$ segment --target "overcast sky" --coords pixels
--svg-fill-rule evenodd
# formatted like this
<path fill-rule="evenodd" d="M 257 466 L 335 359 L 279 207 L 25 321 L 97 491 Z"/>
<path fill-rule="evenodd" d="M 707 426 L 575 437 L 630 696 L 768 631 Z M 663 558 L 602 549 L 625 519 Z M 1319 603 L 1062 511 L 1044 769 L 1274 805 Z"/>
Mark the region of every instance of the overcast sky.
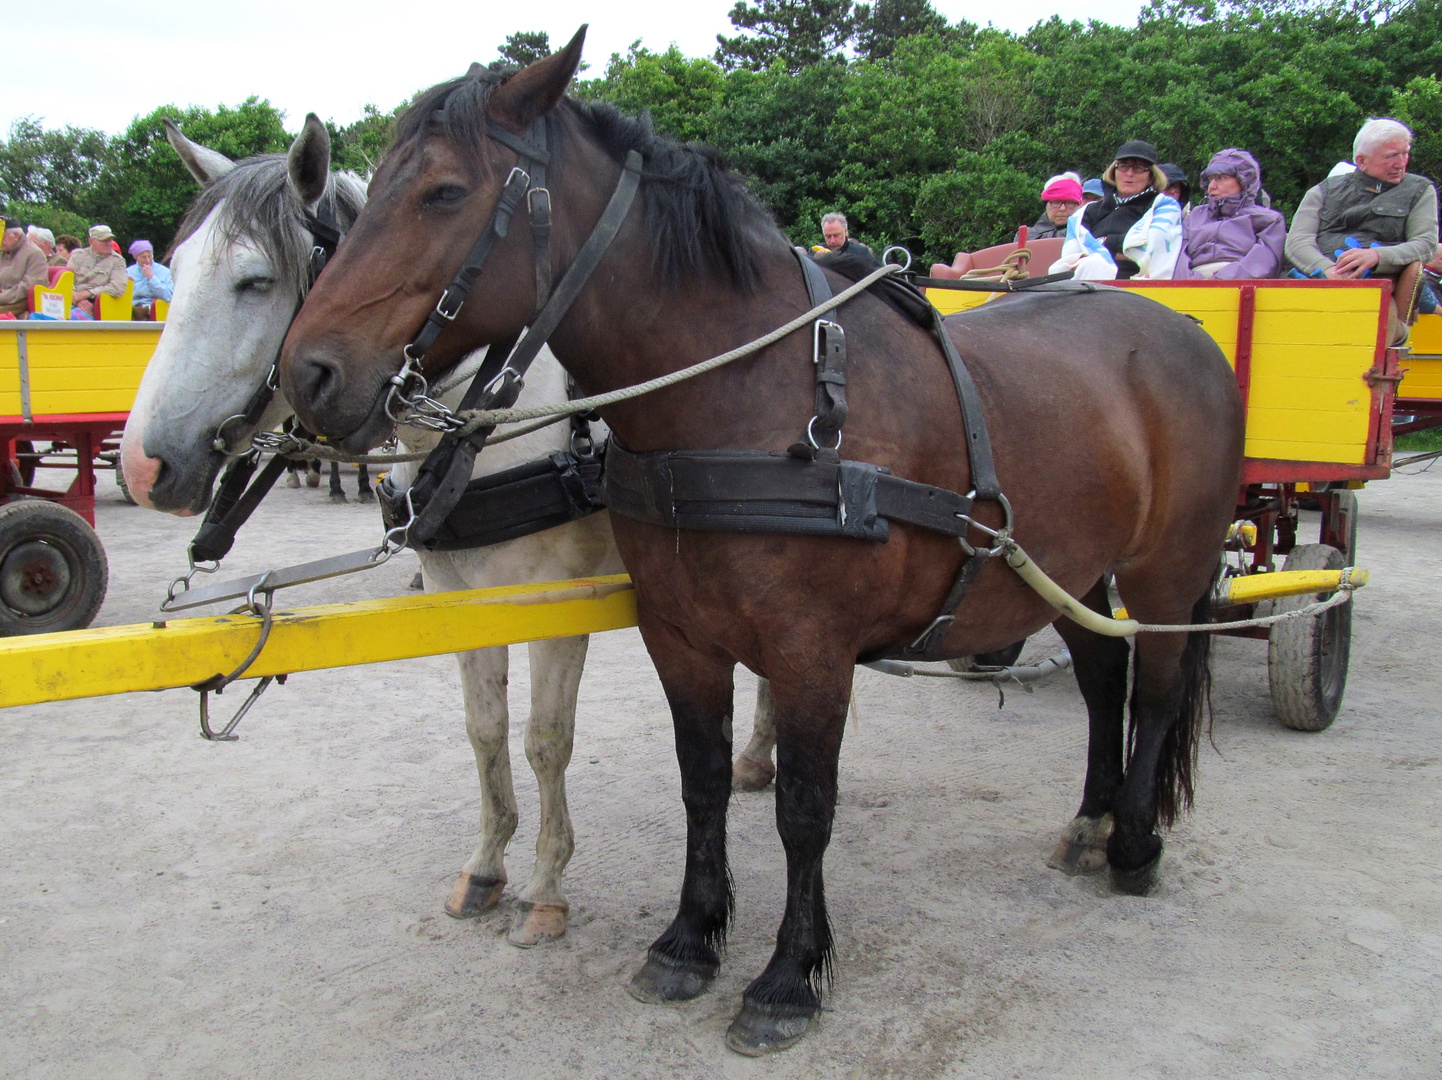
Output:
<path fill-rule="evenodd" d="M 215 106 L 259 95 L 286 113 L 288 129 L 295 131 L 308 110 L 344 125 L 357 118 L 367 102 L 391 109 L 417 90 L 462 73 L 473 60 L 489 62 L 508 33 L 546 30 L 554 47 L 565 43 L 580 24 L 590 22 L 585 57 L 597 75 L 612 52 L 624 52 L 638 37 L 647 48 L 663 52 L 673 41 L 688 56 L 710 56 L 718 33 L 732 33 L 727 14 L 734 0 L 636 0 L 623 4 L 578 0 L 534 0 L 522 5 L 405 3 L 392 0 L 248 0 L 243 4 L 151 0 L 112 18 L 85 18 L 72 9 L 59 19 L 53 4 L 16 4 L 4 21 L 5 59 L 0 65 L 0 135 L 20 116 L 36 116 L 49 128 L 73 125 L 119 132 L 136 116 L 165 104 Z M 1056 13 L 1064 18 L 1133 25 L 1146 0 L 1015 0 L 1002 4 L 963 0 L 933 0 L 933 5 L 951 21 L 964 18 L 1020 32 Z"/>

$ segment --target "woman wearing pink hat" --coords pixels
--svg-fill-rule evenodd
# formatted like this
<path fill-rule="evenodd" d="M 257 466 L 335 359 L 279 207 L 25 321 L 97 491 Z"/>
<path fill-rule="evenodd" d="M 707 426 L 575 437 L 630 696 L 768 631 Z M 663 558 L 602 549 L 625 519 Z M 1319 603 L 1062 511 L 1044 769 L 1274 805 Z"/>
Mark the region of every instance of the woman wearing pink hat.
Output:
<path fill-rule="evenodd" d="M 1028 239 L 1065 238 L 1068 218 L 1084 203 L 1081 178 L 1077 173 L 1069 171 L 1049 178 L 1040 196 L 1045 204 L 1044 212 L 1029 229 Z"/>

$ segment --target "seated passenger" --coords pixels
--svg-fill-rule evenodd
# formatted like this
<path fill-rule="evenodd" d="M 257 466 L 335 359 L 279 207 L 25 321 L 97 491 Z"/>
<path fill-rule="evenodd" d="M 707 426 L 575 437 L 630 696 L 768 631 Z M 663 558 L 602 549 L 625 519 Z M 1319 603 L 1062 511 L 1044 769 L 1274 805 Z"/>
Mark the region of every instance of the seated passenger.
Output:
<path fill-rule="evenodd" d="M 0 313 L 7 317 L 26 318 L 29 310 L 29 296 L 33 286 L 48 284 L 48 271 L 43 253 L 27 236 L 25 230 L 18 220 L 4 219 L 3 224 L 3 238 L 0 242 Z"/>
<path fill-rule="evenodd" d="M 1437 194 L 1433 186 L 1425 177 L 1407 172 L 1412 139 L 1410 129 L 1392 119 L 1371 119 L 1360 128 L 1354 143 L 1355 170 L 1328 178 L 1308 191 L 1295 214 L 1284 249 L 1290 263 L 1307 276 L 1347 280 L 1373 275 L 1396 275 L 1412 263 L 1429 261 L 1438 242 Z"/>
<path fill-rule="evenodd" d="M 1163 193 L 1168 181 L 1157 165 L 1156 148 L 1144 140 L 1132 140 L 1123 144 L 1102 178 L 1110 188 L 1103 199 L 1088 204 L 1070 218 L 1062 257 L 1049 269 L 1054 273 L 1072 269 L 1078 279 L 1171 278 L 1181 243 L 1181 207 L 1175 199 Z"/>
<path fill-rule="evenodd" d="M 130 244 L 129 253 L 136 261 L 126 269 L 126 274 L 135 283 L 133 295 L 133 318 L 142 321 L 154 321 L 154 301 L 159 300 L 170 302 L 173 292 L 173 282 L 171 274 L 167 267 L 154 261 L 153 246 L 149 240 L 137 239 Z"/>
<path fill-rule="evenodd" d="M 1177 200 L 1182 210 L 1182 215 L 1184 219 L 1190 214 L 1190 206 L 1191 186 L 1184 170 L 1179 166 L 1173 163 L 1161 163 L 1159 167 L 1168 181 L 1164 193 Z"/>
<path fill-rule="evenodd" d="M 124 259 L 111 248 L 113 235 L 108 226 L 98 224 L 89 228 L 89 247 L 76 250 L 66 264 L 75 275 L 72 318 L 93 318 L 95 314 L 94 298 L 103 292 L 116 298 L 124 295 L 128 283 Z M 82 313 L 78 316 L 74 315 L 75 310 Z"/>
<path fill-rule="evenodd" d="M 1183 244 L 1173 276 L 1177 279 L 1214 278 L 1227 280 L 1273 278 L 1281 273 L 1286 232 L 1285 221 L 1281 213 L 1258 205 L 1261 180 L 1259 164 L 1248 152 L 1230 147 L 1215 154 L 1200 177 L 1209 197 L 1186 218 L 1183 227 Z"/>
<path fill-rule="evenodd" d="M 1076 172 L 1067 172 L 1049 178 L 1040 196 L 1045 205 L 1044 212 L 1028 230 L 1028 240 L 1061 237 L 1065 237 L 1067 220 L 1083 203 L 1081 177 Z"/>
<path fill-rule="evenodd" d="M 70 255 L 81 247 L 82 243 L 79 238 L 69 234 L 60 234 L 55 241 L 55 253 L 49 260 L 49 265 L 67 267 Z"/>
<path fill-rule="evenodd" d="M 1083 200 L 1084 204 L 1089 204 L 1096 201 L 1100 201 L 1105 195 L 1105 190 L 1101 178 L 1089 178 L 1082 184 Z"/>

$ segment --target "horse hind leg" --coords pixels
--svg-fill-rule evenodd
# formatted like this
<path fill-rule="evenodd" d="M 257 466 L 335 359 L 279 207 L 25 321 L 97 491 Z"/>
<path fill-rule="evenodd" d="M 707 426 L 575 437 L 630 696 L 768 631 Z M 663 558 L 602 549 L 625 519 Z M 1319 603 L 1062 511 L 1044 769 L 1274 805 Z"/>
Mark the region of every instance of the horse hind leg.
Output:
<path fill-rule="evenodd" d="M 458 919 L 482 915 L 498 903 L 507 880 L 504 864 L 504 852 L 517 826 L 518 819 L 510 763 L 508 742 L 507 679 L 508 656 L 505 646 L 456 654 L 464 693 L 467 732 L 477 763 L 481 793 L 480 838 L 475 852 L 463 866 L 445 905 L 446 913 Z"/>
<path fill-rule="evenodd" d="M 1191 805 L 1202 718 L 1209 704 L 1210 633 L 1195 632 L 1139 635 L 1132 699 L 1132 748 L 1125 778 L 1115 804 L 1115 827 L 1106 847 L 1114 890 L 1127 894 L 1146 895 L 1156 883 L 1163 845 L 1156 826 L 1169 827 Z M 1205 623 L 1210 615 L 1210 597 L 1206 593 L 1192 606 L 1189 622 Z M 1185 621 L 1174 617 L 1166 621 Z"/>
<path fill-rule="evenodd" d="M 376 501 L 375 496 L 371 487 L 367 464 L 363 462 L 358 464 L 358 481 L 357 500 L 363 504 L 371 504 Z"/>
<path fill-rule="evenodd" d="M 321 461 L 313 459 L 307 462 L 306 475 L 306 486 L 310 488 L 318 488 L 321 477 Z"/>
<path fill-rule="evenodd" d="M 332 503 L 342 504 L 347 501 L 342 488 L 340 475 L 339 462 L 333 460 L 330 464 L 330 477 L 329 498 Z"/>
<path fill-rule="evenodd" d="M 733 762 L 732 791 L 751 792 L 764 790 L 774 779 L 776 771 L 772 756 L 776 743 L 776 735 L 769 680 L 760 677 L 757 686 L 757 696 L 751 740 Z"/>
<path fill-rule="evenodd" d="M 1075 676 L 1087 708 L 1089 731 L 1087 767 L 1081 806 L 1072 822 L 1066 827 L 1047 864 L 1070 875 L 1100 872 L 1107 864 L 1106 848 L 1112 831 L 1114 805 L 1124 777 L 1124 719 L 1127 694 L 1127 678 L 1131 647 L 1127 641 L 1095 634 L 1064 618 L 1054 624 L 1072 654 Z M 1104 582 L 1098 582 L 1082 601 L 1094 610 L 1110 615 L 1110 604 Z"/>
<path fill-rule="evenodd" d="M 695 650 L 676 629 L 643 615 L 640 627 L 671 707 L 687 828 L 686 864 L 677 912 L 671 923 L 649 948 L 647 960 L 628 985 L 628 992 L 641 1002 L 658 1003 L 691 1000 L 704 992 L 720 970 L 720 955 L 733 910 L 733 893 L 726 852 L 726 815 L 731 789 L 731 750 L 734 660 Z"/>
<path fill-rule="evenodd" d="M 569 909 L 560 881 L 574 849 L 574 834 L 568 809 L 564 775 L 572 755 L 577 696 L 589 642 L 587 635 L 530 643 L 531 711 L 525 734 L 526 755 L 537 778 L 540 798 L 540 816 L 535 865 L 531 879 L 518 895 L 518 903 L 508 939 L 513 946 L 528 947 L 565 935 Z"/>
<path fill-rule="evenodd" d="M 299 488 L 301 483 L 299 476 L 299 471 L 301 467 L 299 462 L 292 461 L 287 464 L 287 473 L 286 486 L 290 488 Z"/>

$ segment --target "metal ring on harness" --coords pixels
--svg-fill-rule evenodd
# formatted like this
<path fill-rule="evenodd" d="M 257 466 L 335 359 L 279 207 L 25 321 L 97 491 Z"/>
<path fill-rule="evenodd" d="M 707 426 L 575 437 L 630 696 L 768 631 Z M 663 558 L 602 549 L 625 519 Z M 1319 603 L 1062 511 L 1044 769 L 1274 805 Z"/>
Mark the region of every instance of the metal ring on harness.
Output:
<path fill-rule="evenodd" d="M 881 260 L 883 265 L 900 265 L 902 272 L 909 270 L 912 263 L 912 255 L 908 249 L 903 246 L 897 245 L 893 245 L 884 249 Z M 893 252 L 901 252 L 905 257 L 905 263 L 900 263 L 892 264 L 888 262 L 890 256 Z"/>
<path fill-rule="evenodd" d="M 993 529 L 977 521 L 967 515 L 957 515 L 958 519 L 986 534 L 998 542 L 990 548 L 977 548 L 970 544 L 964 536 L 958 537 L 958 541 L 964 552 L 969 556 L 984 555 L 989 557 L 1005 553 L 1008 549 L 1014 525 L 1013 511 L 1008 499 L 999 491 L 993 499 L 1001 505 L 1004 512 L 1004 525 L 999 529 Z M 977 490 L 973 489 L 968 495 L 967 499 L 975 499 Z"/>

